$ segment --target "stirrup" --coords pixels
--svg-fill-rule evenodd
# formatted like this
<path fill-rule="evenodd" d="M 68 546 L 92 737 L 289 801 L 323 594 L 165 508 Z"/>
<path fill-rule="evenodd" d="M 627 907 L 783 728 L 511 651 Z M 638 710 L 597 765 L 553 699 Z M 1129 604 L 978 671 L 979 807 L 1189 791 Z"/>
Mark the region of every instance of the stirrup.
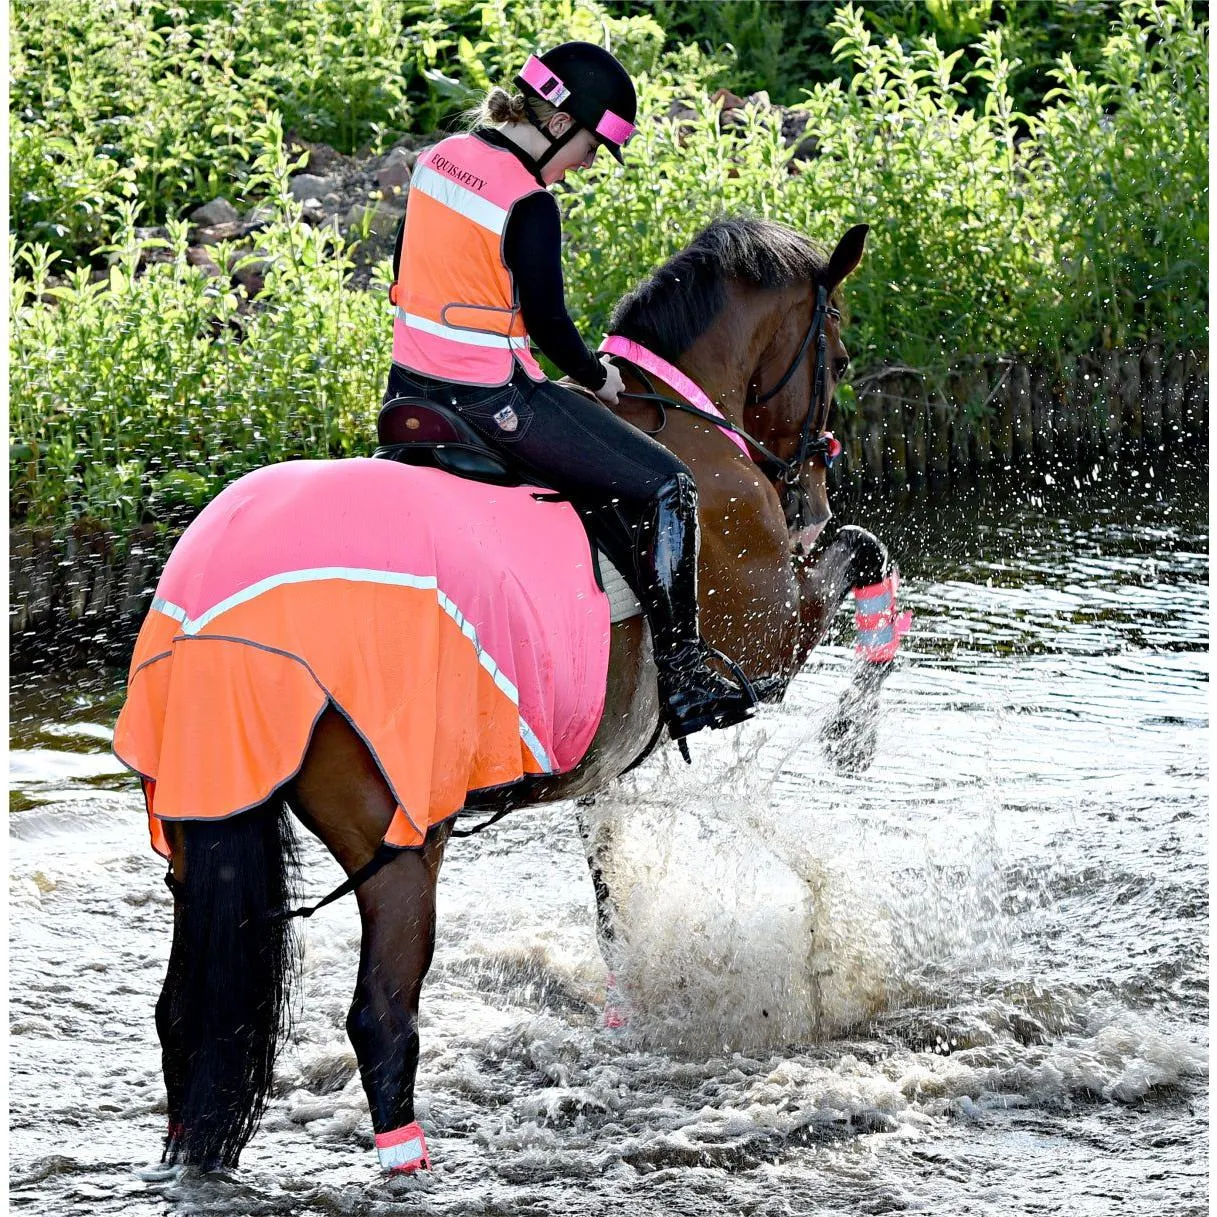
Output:
<path fill-rule="evenodd" d="M 698 670 L 707 668 L 706 660 L 711 657 L 716 658 L 728 668 L 738 685 L 735 696 L 727 695 L 708 703 L 702 713 L 681 719 L 674 715 L 670 699 L 665 698 L 664 717 L 671 738 L 677 742 L 685 761 L 691 760 L 684 741 L 686 737 L 706 728 L 720 729 L 739 724 L 754 716 L 758 701 L 756 691 L 740 667 L 731 658 L 699 639 L 700 658 L 697 666 L 686 674 L 686 678 Z"/>

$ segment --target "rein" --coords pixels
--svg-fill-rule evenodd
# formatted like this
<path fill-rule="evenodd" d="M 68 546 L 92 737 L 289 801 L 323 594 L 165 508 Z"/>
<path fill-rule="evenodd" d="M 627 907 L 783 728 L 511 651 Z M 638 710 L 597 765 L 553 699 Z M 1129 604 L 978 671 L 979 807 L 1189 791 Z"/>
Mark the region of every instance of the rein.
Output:
<path fill-rule="evenodd" d="M 839 318 L 839 310 L 828 308 L 826 287 L 819 286 L 812 320 L 789 366 L 773 387 L 754 399 L 758 405 L 773 398 L 790 380 L 802 363 L 814 338 L 816 342 L 817 362 L 815 383 L 794 456 L 789 461 L 779 457 L 742 427 L 732 422 L 711 405 L 709 409 L 657 393 L 638 355 L 642 356 L 650 370 L 667 378 L 666 373 L 674 373 L 681 391 L 691 388 L 710 405 L 707 396 L 679 370 L 633 341 L 614 334 L 605 339 L 599 350 L 631 364 L 647 391 L 642 393 L 623 392 L 621 396 L 654 403 L 660 410 L 660 424 L 652 434 L 658 434 L 666 424 L 666 409 L 671 408 L 709 422 L 731 436 L 738 445 L 742 441 L 762 456 L 757 463 L 791 487 L 796 484 L 803 467 L 810 458 L 820 455 L 829 466 L 842 451 L 840 443 L 825 428 L 828 412 L 826 356 L 827 337 L 825 323 L 828 316 Z"/>

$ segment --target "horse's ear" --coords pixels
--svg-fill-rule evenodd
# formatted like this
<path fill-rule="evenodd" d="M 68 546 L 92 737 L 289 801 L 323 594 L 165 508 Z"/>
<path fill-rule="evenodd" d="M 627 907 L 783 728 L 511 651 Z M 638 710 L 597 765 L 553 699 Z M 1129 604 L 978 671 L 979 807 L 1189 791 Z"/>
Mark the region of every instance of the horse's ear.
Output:
<path fill-rule="evenodd" d="M 856 269 L 862 258 L 869 225 L 859 224 L 849 229 L 841 239 L 831 256 L 824 278 L 829 294 L 847 277 Z"/>

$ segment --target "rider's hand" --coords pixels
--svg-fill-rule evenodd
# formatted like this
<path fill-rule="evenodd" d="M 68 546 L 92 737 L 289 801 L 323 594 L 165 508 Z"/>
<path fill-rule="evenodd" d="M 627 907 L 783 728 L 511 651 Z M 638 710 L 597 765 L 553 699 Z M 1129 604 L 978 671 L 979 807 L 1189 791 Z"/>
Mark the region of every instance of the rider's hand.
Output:
<path fill-rule="evenodd" d="M 609 406 L 617 404 L 619 396 L 624 390 L 623 380 L 616 366 L 609 361 L 609 357 L 605 356 L 601 361 L 607 369 L 607 377 L 604 384 L 595 392 L 596 397 L 603 403 Z"/>

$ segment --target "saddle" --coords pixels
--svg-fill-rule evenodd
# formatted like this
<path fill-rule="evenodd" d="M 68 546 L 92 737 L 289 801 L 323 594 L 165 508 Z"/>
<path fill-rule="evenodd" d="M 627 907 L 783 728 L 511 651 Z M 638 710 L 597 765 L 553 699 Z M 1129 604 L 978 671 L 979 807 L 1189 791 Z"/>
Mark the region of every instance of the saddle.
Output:
<path fill-rule="evenodd" d="M 382 407 L 378 419 L 378 446 L 372 456 L 415 465 L 431 466 L 460 477 L 497 485 L 544 485 L 503 452 L 494 448 L 454 410 L 426 399 L 402 396 L 392 399 Z"/>
<path fill-rule="evenodd" d="M 392 399 L 382 407 L 377 421 L 378 445 L 372 457 L 436 468 L 461 478 L 503 486 L 537 486 L 536 498 L 554 502 L 569 502 L 567 496 L 554 490 L 505 451 L 495 448 L 453 409 L 424 398 L 403 396 Z M 612 622 L 623 620 L 642 612 L 637 590 L 634 527 L 615 507 L 571 502 L 588 534 L 597 582 L 610 599 Z"/>

